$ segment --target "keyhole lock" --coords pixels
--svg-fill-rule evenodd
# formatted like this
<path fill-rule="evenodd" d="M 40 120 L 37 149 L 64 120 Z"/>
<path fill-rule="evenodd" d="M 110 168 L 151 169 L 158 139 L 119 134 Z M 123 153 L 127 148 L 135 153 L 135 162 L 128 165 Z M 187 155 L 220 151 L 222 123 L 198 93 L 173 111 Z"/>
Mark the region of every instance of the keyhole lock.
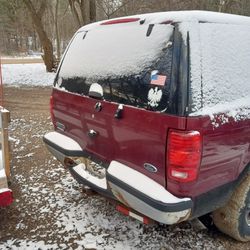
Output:
<path fill-rule="evenodd" d="M 123 110 L 123 104 L 120 104 L 117 109 L 114 117 L 117 119 L 121 119 L 122 118 Z"/>
<path fill-rule="evenodd" d="M 102 104 L 99 102 L 97 102 L 94 107 L 97 112 L 100 112 L 102 109 Z"/>

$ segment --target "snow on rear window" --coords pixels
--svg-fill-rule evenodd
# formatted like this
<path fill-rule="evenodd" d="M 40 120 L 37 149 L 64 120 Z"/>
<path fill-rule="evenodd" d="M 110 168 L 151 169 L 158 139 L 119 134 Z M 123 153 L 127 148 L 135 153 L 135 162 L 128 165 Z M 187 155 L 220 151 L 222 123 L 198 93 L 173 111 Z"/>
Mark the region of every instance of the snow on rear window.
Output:
<path fill-rule="evenodd" d="M 101 78 L 119 76 L 125 76 L 137 74 L 147 67 L 150 66 L 160 53 L 167 43 L 171 36 L 173 29 L 172 25 L 155 25 L 150 36 L 146 36 L 147 31 L 149 26 L 136 24 L 126 25 L 120 24 L 122 25 L 112 25 L 103 27 L 101 26 L 96 29 L 90 30 L 86 35 L 84 31 L 78 33 L 74 39 L 67 53 L 60 70 L 59 76 L 65 78 L 83 77 L 90 78 Z"/>

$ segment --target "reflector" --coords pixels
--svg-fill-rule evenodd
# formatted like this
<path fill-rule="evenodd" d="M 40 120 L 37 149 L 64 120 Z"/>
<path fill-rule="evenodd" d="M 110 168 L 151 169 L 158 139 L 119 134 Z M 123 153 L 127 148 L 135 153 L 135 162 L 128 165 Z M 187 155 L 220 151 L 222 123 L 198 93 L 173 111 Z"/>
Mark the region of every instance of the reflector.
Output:
<path fill-rule="evenodd" d="M 54 126 L 55 126 L 55 118 L 53 110 L 54 106 L 54 99 L 52 95 L 50 98 L 50 109 L 51 119 Z"/>
<path fill-rule="evenodd" d="M 8 206 L 13 202 L 13 198 L 12 191 L 9 189 L 3 189 L 1 190 L 0 191 L 0 207 L 4 207 Z"/>

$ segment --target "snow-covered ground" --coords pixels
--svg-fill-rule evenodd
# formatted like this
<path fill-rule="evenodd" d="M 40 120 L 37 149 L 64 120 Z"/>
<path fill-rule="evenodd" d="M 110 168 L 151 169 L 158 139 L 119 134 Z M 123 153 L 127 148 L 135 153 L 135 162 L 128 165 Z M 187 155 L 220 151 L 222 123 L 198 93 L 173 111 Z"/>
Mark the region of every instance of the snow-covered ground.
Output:
<path fill-rule="evenodd" d="M 54 80 L 55 74 L 56 73 L 47 73 L 44 64 L 40 63 L 35 63 L 37 64 L 3 64 L 2 67 L 3 83 L 7 85 L 18 86 L 22 85 L 43 86 L 52 86 Z"/>

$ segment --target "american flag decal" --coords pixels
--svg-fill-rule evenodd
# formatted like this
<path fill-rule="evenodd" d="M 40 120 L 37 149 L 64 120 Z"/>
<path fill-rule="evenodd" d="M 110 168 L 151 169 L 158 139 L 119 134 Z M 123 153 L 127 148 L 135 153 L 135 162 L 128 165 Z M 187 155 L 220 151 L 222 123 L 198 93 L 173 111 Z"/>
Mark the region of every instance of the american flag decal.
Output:
<path fill-rule="evenodd" d="M 151 84 L 160 86 L 164 86 L 165 84 L 165 80 L 166 82 L 167 77 L 163 75 L 153 74 L 151 76 Z"/>

